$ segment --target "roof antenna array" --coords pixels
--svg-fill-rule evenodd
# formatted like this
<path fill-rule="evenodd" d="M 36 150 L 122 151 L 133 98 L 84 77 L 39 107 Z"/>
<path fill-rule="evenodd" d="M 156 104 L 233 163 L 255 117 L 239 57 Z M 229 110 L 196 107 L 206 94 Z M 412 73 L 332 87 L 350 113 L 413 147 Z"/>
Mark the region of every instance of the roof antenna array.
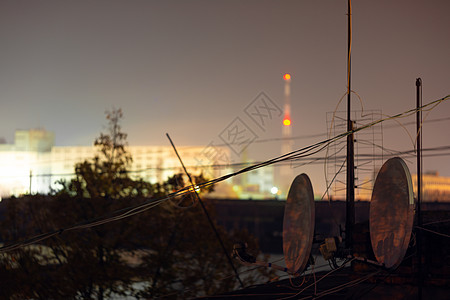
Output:
<path fill-rule="evenodd" d="M 378 173 L 373 190 L 370 206 L 369 223 L 370 237 L 373 251 L 377 262 L 373 262 L 361 257 L 354 258 L 381 266 L 388 269 L 398 267 L 403 260 L 410 242 L 414 215 L 414 202 L 412 180 L 409 170 L 405 162 L 399 156 L 386 161 Z M 247 247 L 245 243 L 234 244 L 233 256 L 245 265 L 255 265 L 269 267 L 286 272 L 293 275 L 298 276 L 306 269 L 309 263 L 314 263 L 310 259 L 312 245 L 314 241 L 315 207 L 313 189 L 309 178 L 305 173 L 296 177 L 292 183 L 286 201 L 283 224 L 283 250 L 286 267 L 276 265 L 258 260 L 246 252 Z M 326 260 L 332 261 L 336 269 L 335 257 L 347 258 L 354 257 L 345 250 L 341 239 L 335 238 L 326 238 L 320 247 L 320 251 Z"/>
<path fill-rule="evenodd" d="M 358 260 L 373 264 L 389 269 L 395 268 L 400 265 L 403 260 L 409 246 L 411 235 L 414 216 L 414 202 L 412 180 L 409 170 L 405 162 L 400 157 L 394 157 L 385 162 L 377 175 L 372 193 L 369 216 L 369 228 L 371 244 L 376 260 L 376 262 L 363 257 L 356 257 L 351 253 L 342 250 L 338 238 L 326 238 L 324 244 L 320 246 L 320 250 L 325 260 L 329 260 L 333 261 L 337 257 L 353 257 Z"/>

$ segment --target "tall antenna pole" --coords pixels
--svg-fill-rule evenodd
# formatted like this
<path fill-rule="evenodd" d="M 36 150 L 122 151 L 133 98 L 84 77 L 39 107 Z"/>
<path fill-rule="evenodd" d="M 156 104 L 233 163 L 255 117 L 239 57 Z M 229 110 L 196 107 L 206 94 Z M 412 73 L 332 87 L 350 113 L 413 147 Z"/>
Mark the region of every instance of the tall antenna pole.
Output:
<path fill-rule="evenodd" d="M 32 171 L 30 168 L 29 183 L 29 195 L 31 195 L 32 185 L 32 175 L 33 177 L 32 172 Z"/>
<path fill-rule="evenodd" d="M 347 181 L 346 198 L 346 217 L 345 240 L 346 249 L 351 249 L 353 245 L 353 231 L 355 220 L 355 211 L 354 202 L 355 198 L 354 183 L 354 140 L 353 133 L 349 133 L 347 137 Z M 353 123 L 351 119 L 351 57 L 352 35 L 352 19 L 351 0 L 348 0 L 348 55 L 347 78 L 347 132 L 353 132 Z"/>
<path fill-rule="evenodd" d="M 421 154 L 422 140 L 422 113 L 420 109 L 419 109 L 422 105 L 422 83 L 421 78 L 417 78 L 416 81 L 416 105 L 417 109 L 416 116 L 417 140 L 417 224 L 419 228 L 423 227 L 422 226 L 421 205 L 422 191 L 422 158 Z M 423 283 L 422 266 L 422 249 L 421 236 L 422 238 L 421 228 L 417 232 L 417 247 L 418 269 L 418 299 L 421 300 L 422 298 L 422 287 Z"/>
<path fill-rule="evenodd" d="M 281 155 L 292 152 L 293 148 L 292 133 L 291 108 L 290 107 L 291 90 L 290 86 L 291 82 L 291 74 L 287 73 L 283 75 L 283 79 L 285 83 L 284 94 L 285 99 L 284 104 L 284 115 L 282 129 L 282 138 Z M 289 182 L 291 182 L 293 175 L 292 168 L 288 165 L 281 165 L 280 168 L 279 181 L 278 185 L 281 190 L 281 192 L 287 196 L 289 187 Z"/>

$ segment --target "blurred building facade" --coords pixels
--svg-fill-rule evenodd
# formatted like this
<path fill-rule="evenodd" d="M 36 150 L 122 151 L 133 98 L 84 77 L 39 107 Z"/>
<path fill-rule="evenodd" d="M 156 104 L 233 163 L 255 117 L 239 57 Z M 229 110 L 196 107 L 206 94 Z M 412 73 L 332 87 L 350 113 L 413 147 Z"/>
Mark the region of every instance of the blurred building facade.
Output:
<path fill-rule="evenodd" d="M 427 172 L 422 175 L 422 196 L 424 201 L 431 202 L 450 202 L 450 177 L 439 176 L 439 173 L 435 171 L 436 172 Z M 417 195 L 417 174 L 412 174 L 412 178 L 414 194 Z"/>
<path fill-rule="evenodd" d="M 235 198 L 244 199 L 253 199 L 257 200 L 268 199 L 275 199 L 281 196 L 277 188 L 274 191 L 274 166 L 270 165 L 247 172 L 233 178 L 232 181 L 232 187 L 234 195 L 230 195 Z M 248 160 L 247 164 L 252 166 L 253 162 L 249 161 Z M 219 195 L 219 197 L 227 198 L 227 195 Z M 217 197 L 214 193 L 212 196 Z M 239 171 L 236 168 L 235 171 Z"/>
<path fill-rule="evenodd" d="M 15 139 L 13 144 L 0 143 L 0 197 L 16 196 L 28 193 L 48 194 L 52 188 L 60 188 L 55 182 L 61 179 L 69 180 L 74 177 L 74 164 L 94 158 L 98 150 L 93 146 L 70 146 L 60 147 L 54 146 L 54 133 L 42 129 L 34 129 L 30 130 L 19 130 L 15 132 Z M 152 183 L 160 182 L 177 173 L 183 173 L 182 167 L 171 146 L 129 146 L 125 149 L 131 154 L 133 161 L 129 168 L 131 178 L 141 178 Z M 206 178 L 212 179 L 230 173 L 231 169 L 226 166 L 216 167 L 220 163 L 216 161 L 219 157 L 230 156 L 229 149 L 225 147 L 218 147 L 186 146 L 179 146 L 177 150 L 190 173 L 195 174 L 203 173 Z"/>

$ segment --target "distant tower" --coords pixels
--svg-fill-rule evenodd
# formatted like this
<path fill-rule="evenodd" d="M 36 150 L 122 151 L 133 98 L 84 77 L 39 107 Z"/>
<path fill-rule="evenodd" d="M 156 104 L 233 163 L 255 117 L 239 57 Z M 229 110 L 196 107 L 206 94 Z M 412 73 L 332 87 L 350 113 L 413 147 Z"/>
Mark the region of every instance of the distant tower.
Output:
<path fill-rule="evenodd" d="M 284 93 L 285 97 L 284 110 L 284 115 L 282 127 L 282 137 L 281 154 L 283 155 L 293 151 L 292 130 L 292 125 L 290 107 L 290 91 L 291 75 L 287 73 L 283 77 L 285 84 L 285 88 Z M 278 181 L 278 185 L 283 195 L 287 195 L 289 187 L 293 178 L 293 172 L 289 162 L 284 162 L 284 164 L 280 166 L 280 169 Z"/>

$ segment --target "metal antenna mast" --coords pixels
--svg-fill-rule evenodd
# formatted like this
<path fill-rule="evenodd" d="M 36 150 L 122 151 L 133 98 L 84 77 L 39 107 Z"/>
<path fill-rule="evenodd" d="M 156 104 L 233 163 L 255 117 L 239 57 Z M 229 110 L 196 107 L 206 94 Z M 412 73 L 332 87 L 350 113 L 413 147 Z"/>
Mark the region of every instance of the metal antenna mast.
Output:
<path fill-rule="evenodd" d="M 419 228 L 423 227 L 422 226 L 421 204 L 422 198 L 422 156 L 421 152 L 422 148 L 422 113 L 421 109 L 419 109 L 422 105 L 422 82 L 421 78 L 416 78 L 416 105 L 417 109 L 416 116 L 417 140 L 417 223 Z M 417 231 L 417 247 L 418 269 L 418 299 L 421 300 L 422 298 L 423 275 L 422 272 L 422 235 L 421 228 Z"/>
<path fill-rule="evenodd" d="M 347 78 L 347 132 L 349 133 L 347 137 L 347 174 L 346 203 L 346 216 L 345 239 L 346 248 L 351 249 L 353 245 L 353 230 L 355 222 L 355 209 L 354 204 L 355 196 L 354 185 L 355 187 L 354 170 L 354 145 L 353 124 L 351 117 L 351 57 L 352 35 L 352 19 L 351 0 L 348 0 L 348 55 Z"/>

